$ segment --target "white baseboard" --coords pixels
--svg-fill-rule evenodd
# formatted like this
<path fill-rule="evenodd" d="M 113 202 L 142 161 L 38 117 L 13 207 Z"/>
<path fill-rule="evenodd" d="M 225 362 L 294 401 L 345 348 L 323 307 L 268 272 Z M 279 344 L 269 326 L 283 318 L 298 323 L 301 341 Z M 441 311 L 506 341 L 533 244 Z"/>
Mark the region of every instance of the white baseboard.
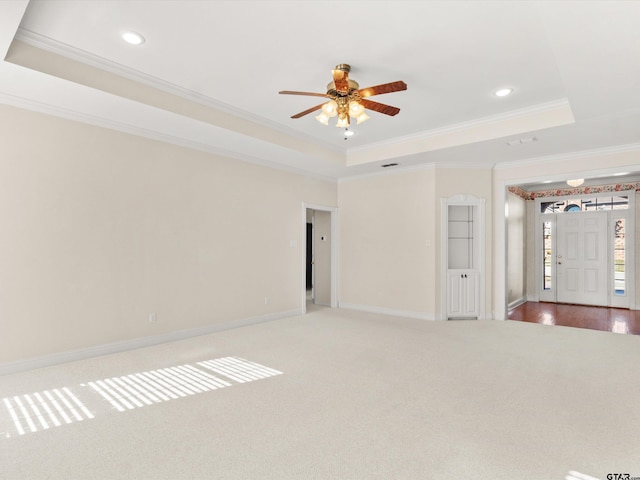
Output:
<path fill-rule="evenodd" d="M 436 321 L 436 315 L 423 312 L 409 311 L 386 308 L 373 306 L 363 305 L 340 302 L 339 308 L 363 311 L 367 312 L 387 315 L 404 317 L 425 320 Z"/>
<path fill-rule="evenodd" d="M 481 315 L 477 318 L 480 320 L 495 320 L 495 316 L 494 316 L 493 312 L 489 311 L 487 312 L 481 313 Z"/>
<path fill-rule="evenodd" d="M 522 297 L 508 304 L 508 309 L 511 309 L 521 305 L 527 302 L 527 298 L 526 297 Z"/>
<path fill-rule="evenodd" d="M 69 351 L 7 363 L 0 364 L 0 375 L 15 373 L 99 356 L 127 351 L 185 339 L 227 330 L 266 322 L 303 314 L 302 309 L 291 310 L 235 320 L 188 329 L 171 332 L 159 335 L 134 339 Z"/>

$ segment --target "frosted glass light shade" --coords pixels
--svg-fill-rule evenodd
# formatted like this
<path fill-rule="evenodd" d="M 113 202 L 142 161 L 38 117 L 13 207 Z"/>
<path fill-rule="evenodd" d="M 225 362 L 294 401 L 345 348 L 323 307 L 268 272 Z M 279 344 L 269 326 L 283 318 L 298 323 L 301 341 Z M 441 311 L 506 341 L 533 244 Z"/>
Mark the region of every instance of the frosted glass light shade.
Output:
<path fill-rule="evenodd" d="M 347 128 L 349 125 L 348 116 L 345 115 L 338 118 L 338 120 L 336 124 L 336 127 L 341 128 Z"/>
<path fill-rule="evenodd" d="M 323 112 L 314 118 L 318 121 L 318 122 L 324 125 L 328 125 L 328 123 L 329 117 Z"/>
<path fill-rule="evenodd" d="M 326 115 L 328 117 L 333 117 L 337 115 L 338 113 L 338 106 L 336 102 L 332 100 L 323 105 L 322 108 L 322 113 Z"/>
<path fill-rule="evenodd" d="M 364 108 L 360 103 L 353 101 L 349 103 L 349 115 L 352 117 L 356 118 L 363 113 L 364 113 Z"/>
<path fill-rule="evenodd" d="M 361 114 L 357 116 L 357 124 L 358 124 L 362 123 L 370 118 L 365 112 L 362 112 Z"/>

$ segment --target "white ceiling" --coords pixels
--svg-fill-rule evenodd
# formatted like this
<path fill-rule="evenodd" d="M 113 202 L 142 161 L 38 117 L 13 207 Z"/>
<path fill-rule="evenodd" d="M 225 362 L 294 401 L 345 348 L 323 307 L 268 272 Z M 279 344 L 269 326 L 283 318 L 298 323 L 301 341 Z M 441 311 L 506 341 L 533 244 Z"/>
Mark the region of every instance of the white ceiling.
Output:
<path fill-rule="evenodd" d="M 401 168 L 419 165 L 487 166 L 600 149 L 628 148 L 640 143 L 640 1 L 395 1 L 91 0 L 5 0 L 0 3 L 0 52 L 6 60 L 0 64 L 0 102 L 45 112 L 255 162 L 332 178 L 379 172 L 381 163 L 398 162 Z M 369 121 L 353 128 L 357 134 L 345 142 L 342 130 L 316 122 L 313 113 L 295 121 L 289 116 L 323 102 L 315 97 L 278 95 L 279 90 L 324 92 L 337 63 L 351 64 L 350 77 L 364 87 L 403 79 L 409 90 L 373 97 L 377 101 L 402 109 L 395 118 L 371 112 Z M 126 30 L 139 31 L 147 40 L 142 46 L 130 46 L 119 37 Z M 511 96 L 497 99 L 492 92 L 505 85 L 515 89 Z M 536 140 L 511 146 L 506 143 L 523 138 Z"/>

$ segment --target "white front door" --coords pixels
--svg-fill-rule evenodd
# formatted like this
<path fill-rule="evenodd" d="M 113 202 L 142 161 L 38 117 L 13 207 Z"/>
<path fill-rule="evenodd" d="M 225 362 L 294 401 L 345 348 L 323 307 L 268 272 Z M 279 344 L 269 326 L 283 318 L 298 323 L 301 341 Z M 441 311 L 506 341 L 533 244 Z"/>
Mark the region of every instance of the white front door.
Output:
<path fill-rule="evenodd" d="M 557 292 L 557 301 L 561 303 L 568 303 L 606 306 L 608 302 L 608 248 L 607 244 L 608 222 L 607 212 L 571 212 L 557 215 L 557 247 L 556 256 Z"/>

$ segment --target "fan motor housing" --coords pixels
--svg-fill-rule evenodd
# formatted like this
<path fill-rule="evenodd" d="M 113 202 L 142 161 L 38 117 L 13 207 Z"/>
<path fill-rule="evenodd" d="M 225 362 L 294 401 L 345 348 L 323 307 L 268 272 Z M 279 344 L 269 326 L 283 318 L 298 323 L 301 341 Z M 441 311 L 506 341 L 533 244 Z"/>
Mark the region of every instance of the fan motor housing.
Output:
<path fill-rule="evenodd" d="M 359 90 L 359 83 L 351 79 L 348 79 L 349 91 L 350 92 L 346 95 L 342 95 L 338 93 L 336 89 L 335 82 L 331 82 L 327 84 L 327 94 L 333 96 L 346 96 L 350 94 L 355 91 Z"/>

